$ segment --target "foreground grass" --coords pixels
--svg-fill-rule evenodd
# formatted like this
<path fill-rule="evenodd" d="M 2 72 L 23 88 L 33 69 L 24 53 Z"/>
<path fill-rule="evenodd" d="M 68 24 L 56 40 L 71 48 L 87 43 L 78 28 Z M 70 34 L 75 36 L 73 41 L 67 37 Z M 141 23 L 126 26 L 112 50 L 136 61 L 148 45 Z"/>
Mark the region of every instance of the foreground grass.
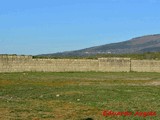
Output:
<path fill-rule="evenodd" d="M 31 72 L 26 73 L 0 73 L 0 120 L 44 120 L 83 120 L 89 118 L 96 120 L 156 120 L 160 119 L 160 73 L 109 73 L 95 72 L 55 73 L 45 73 L 41 72 L 37 73 Z M 134 116 L 134 115 L 126 117 L 122 116 L 116 116 L 104 117 L 101 112 L 105 110 L 111 110 L 116 112 L 123 111 L 129 111 L 133 113 L 137 111 L 144 112 L 154 111 L 158 114 L 155 116 L 149 116 L 145 117 L 141 116 Z"/>

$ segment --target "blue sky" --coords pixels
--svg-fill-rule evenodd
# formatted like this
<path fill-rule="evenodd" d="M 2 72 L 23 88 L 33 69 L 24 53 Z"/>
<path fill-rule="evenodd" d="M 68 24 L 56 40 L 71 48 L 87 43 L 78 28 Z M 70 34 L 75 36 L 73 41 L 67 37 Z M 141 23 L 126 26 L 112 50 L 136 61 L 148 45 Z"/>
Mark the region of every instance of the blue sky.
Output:
<path fill-rule="evenodd" d="M 80 49 L 88 47 L 111 43 L 127 40 L 134 37 L 146 35 L 151 34 L 160 34 L 160 0 L 0 0 L 0 43 L 1 45 L 0 50 L 0 54 L 19 54 L 32 55 L 48 53 L 60 52 Z"/>

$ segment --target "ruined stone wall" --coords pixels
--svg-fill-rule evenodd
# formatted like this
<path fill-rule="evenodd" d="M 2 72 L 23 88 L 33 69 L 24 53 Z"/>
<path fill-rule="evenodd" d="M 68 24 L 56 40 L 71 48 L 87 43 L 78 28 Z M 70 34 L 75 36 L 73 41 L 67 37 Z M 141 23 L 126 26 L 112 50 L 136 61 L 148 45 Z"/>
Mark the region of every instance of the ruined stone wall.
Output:
<path fill-rule="evenodd" d="M 30 63 L 31 60 L 32 62 L 32 56 L 12 56 L 4 55 L 0 55 L 0 72 L 17 72 L 28 71 L 32 70 L 30 68 L 29 62 Z"/>
<path fill-rule="evenodd" d="M 129 58 L 99 58 L 98 60 L 86 59 L 33 59 L 32 56 L 14 56 L 4 55 L 0 55 L 0 72 L 16 72 L 35 71 L 53 72 L 78 71 L 93 71 L 112 72 L 127 72 L 131 71 L 142 72 L 160 72 L 160 61 L 152 60 L 132 60 Z"/>
<path fill-rule="evenodd" d="M 46 72 L 48 71 L 53 72 L 57 72 L 74 71 L 98 71 L 98 66 L 99 68 L 98 61 L 98 60 L 80 59 L 32 59 L 32 56 L 13 56 L 1 55 L 0 58 L 0 72 L 15 72 L 32 71 L 42 71 Z"/>
<path fill-rule="evenodd" d="M 130 70 L 130 58 L 99 58 L 99 71 L 108 72 L 129 72 Z"/>
<path fill-rule="evenodd" d="M 98 60 L 94 60 L 78 59 L 33 59 L 30 63 L 32 69 L 30 70 L 33 71 L 41 71 L 48 72 L 46 71 L 57 72 L 74 71 L 98 71 Z"/>
<path fill-rule="evenodd" d="M 142 72 L 160 72 L 160 61 L 154 60 L 131 60 L 131 71 Z"/>

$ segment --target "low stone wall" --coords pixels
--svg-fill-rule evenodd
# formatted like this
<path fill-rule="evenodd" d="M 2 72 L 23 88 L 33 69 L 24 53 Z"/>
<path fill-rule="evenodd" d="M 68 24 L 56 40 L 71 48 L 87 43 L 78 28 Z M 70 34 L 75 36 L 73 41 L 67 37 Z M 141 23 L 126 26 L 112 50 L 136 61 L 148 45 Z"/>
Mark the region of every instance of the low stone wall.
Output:
<path fill-rule="evenodd" d="M 71 72 L 78 71 L 93 71 L 112 72 L 128 72 L 132 71 L 141 72 L 160 72 L 160 61 L 152 60 L 132 60 L 129 58 L 99 58 L 98 60 L 86 59 L 33 59 L 32 56 L 14 56 L 4 55 L 0 55 L 0 72 L 16 72 L 35 71 L 54 72 L 58 72 L 73 71 Z"/>

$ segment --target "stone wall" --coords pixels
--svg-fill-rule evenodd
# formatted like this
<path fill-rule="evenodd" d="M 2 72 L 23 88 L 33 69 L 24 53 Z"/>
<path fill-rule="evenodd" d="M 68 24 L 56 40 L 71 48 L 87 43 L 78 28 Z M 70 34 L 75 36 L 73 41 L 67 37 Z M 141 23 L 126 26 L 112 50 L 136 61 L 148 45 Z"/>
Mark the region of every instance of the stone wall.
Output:
<path fill-rule="evenodd" d="M 90 60 L 86 59 L 88 60 L 80 59 L 32 59 L 31 63 L 30 61 L 31 71 L 43 71 L 48 72 L 46 71 L 56 72 L 73 71 L 98 71 L 98 60 Z"/>
<path fill-rule="evenodd" d="M 99 65 L 98 60 L 82 59 L 33 59 L 32 56 L 13 56 L 1 55 L 0 58 L 0 72 L 15 72 L 32 71 L 42 71 L 46 72 L 48 71 L 53 72 L 57 72 L 74 71 L 98 71 L 99 67 L 98 69 Z"/>
<path fill-rule="evenodd" d="M 0 58 L 0 72 L 17 72 L 28 71 L 32 70 L 30 68 L 30 64 L 29 64 L 32 60 L 32 56 L 15 56 L 1 55 Z"/>
<path fill-rule="evenodd" d="M 160 61 L 154 60 L 131 60 L 131 71 L 142 72 L 160 72 Z"/>
<path fill-rule="evenodd" d="M 108 72 L 113 72 L 111 71 L 118 72 L 129 72 L 130 70 L 130 62 L 131 64 L 130 58 L 101 58 L 97 59 L 99 60 L 99 71 Z"/>
<path fill-rule="evenodd" d="M 93 71 L 112 72 L 127 72 L 131 71 L 142 72 L 160 72 L 160 61 L 152 60 L 132 60 L 129 58 L 99 58 L 98 60 L 86 59 L 33 59 L 32 56 L 14 56 L 4 55 L 0 55 L 0 72 L 16 72 L 35 71 L 53 72 L 78 71 Z"/>

